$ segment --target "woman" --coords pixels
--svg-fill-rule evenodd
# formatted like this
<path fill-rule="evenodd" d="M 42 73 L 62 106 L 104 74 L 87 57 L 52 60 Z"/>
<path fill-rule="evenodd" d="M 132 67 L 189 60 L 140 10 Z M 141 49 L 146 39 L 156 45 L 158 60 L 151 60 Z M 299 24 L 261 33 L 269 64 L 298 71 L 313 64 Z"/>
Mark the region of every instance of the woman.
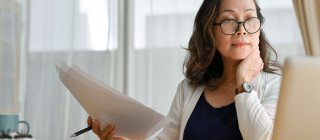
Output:
<path fill-rule="evenodd" d="M 273 48 L 269 45 L 262 32 L 261 27 L 263 20 L 260 10 L 255 0 L 204 0 L 204 1 L 198 12 L 195 20 L 194 31 L 189 43 L 188 49 L 189 55 L 186 60 L 184 65 L 186 69 L 185 73 L 186 77 L 179 85 L 170 110 L 167 116 L 174 120 L 159 133 L 156 139 L 170 140 L 217 139 L 229 139 L 264 140 L 270 138 L 272 134 L 281 80 L 281 76 L 277 75 L 275 71 L 282 68 L 278 61 L 270 61 L 270 54 L 275 52 Z M 124 139 L 123 137 L 113 136 L 116 131 L 116 127 L 109 126 L 101 132 L 98 128 L 99 124 L 96 120 L 93 124 L 93 132 L 98 135 L 101 140 Z M 88 121 L 88 126 L 92 125 L 92 120 L 89 116 Z M 269 66 L 272 66 L 279 69 L 273 69 Z"/>

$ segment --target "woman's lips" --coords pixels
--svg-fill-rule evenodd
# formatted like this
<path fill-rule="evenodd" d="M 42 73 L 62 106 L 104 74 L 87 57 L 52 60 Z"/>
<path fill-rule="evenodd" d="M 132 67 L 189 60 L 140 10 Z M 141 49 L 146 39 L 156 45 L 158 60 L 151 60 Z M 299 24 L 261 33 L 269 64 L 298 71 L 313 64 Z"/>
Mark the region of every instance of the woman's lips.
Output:
<path fill-rule="evenodd" d="M 246 44 L 235 44 L 237 48 L 238 47 L 242 47 L 248 45 Z"/>
<path fill-rule="evenodd" d="M 235 43 L 237 44 L 232 44 L 235 45 L 237 47 L 242 47 L 250 44 L 246 43 Z"/>
<path fill-rule="evenodd" d="M 233 46 L 239 47 L 243 47 L 249 44 L 233 44 Z"/>

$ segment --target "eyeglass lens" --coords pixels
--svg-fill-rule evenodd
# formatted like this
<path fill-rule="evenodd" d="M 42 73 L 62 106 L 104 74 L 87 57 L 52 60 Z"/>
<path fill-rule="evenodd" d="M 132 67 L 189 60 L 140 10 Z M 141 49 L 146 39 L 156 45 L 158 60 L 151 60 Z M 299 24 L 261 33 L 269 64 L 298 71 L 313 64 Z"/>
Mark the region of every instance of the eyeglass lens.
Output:
<path fill-rule="evenodd" d="M 226 20 L 221 23 L 221 27 L 222 31 L 226 34 L 234 34 L 238 28 L 238 22 L 234 20 Z M 250 33 L 254 33 L 258 31 L 260 27 L 260 20 L 256 18 L 249 18 L 251 19 L 246 20 L 244 24 L 244 27 L 246 31 Z"/>

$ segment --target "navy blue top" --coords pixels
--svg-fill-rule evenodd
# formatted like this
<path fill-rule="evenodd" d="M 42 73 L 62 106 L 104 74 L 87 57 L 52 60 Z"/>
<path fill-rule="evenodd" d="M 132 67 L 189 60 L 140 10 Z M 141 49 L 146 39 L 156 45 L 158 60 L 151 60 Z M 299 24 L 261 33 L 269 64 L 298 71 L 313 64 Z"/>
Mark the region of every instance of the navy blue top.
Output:
<path fill-rule="evenodd" d="M 184 137 L 183 135 L 184 140 L 239 140 L 243 140 L 242 136 L 239 129 L 236 111 L 235 102 L 225 106 L 219 108 L 215 108 L 209 104 L 205 98 L 204 94 L 203 92 L 195 107 L 188 121 L 184 131 Z"/>

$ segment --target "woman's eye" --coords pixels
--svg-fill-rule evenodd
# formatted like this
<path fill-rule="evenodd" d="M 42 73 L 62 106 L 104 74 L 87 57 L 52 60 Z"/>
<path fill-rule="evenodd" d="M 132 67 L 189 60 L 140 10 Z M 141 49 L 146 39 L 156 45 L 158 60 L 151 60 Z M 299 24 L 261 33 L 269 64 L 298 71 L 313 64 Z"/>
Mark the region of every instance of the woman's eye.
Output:
<path fill-rule="evenodd" d="M 226 20 L 236 20 L 232 18 L 227 18 L 225 19 L 224 19 L 221 21 Z"/>
<path fill-rule="evenodd" d="M 258 17 L 256 16 L 248 16 L 246 19 Z"/>

